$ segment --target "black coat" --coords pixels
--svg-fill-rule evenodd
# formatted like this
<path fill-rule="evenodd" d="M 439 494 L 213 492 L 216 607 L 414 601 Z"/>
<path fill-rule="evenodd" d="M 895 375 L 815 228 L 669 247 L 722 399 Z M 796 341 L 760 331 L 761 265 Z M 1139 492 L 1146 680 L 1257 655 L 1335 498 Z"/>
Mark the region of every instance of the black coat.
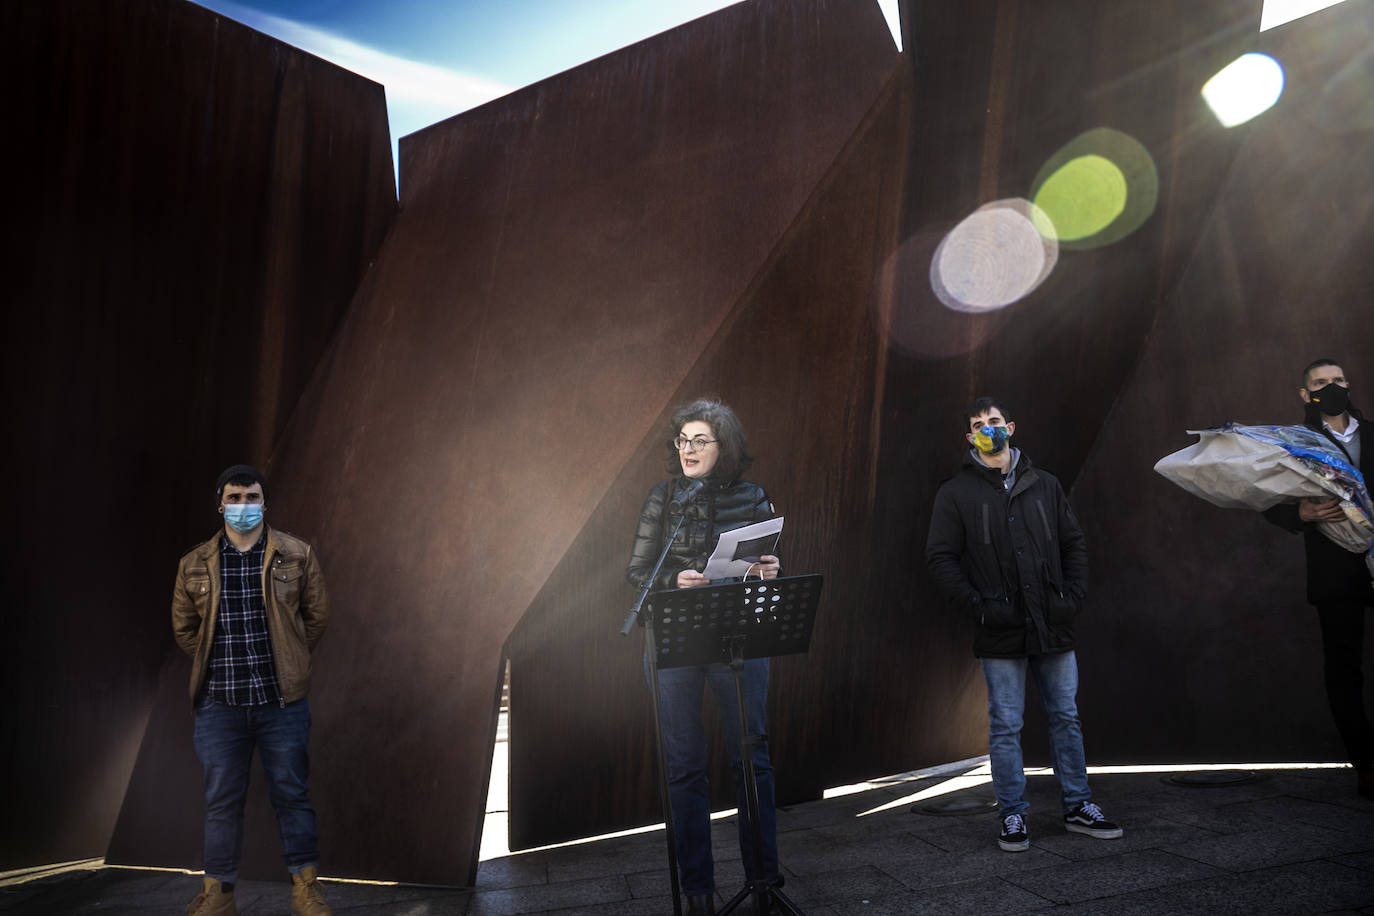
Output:
<path fill-rule="evenodd" d="M 974 654 L 979 657 L 1023 657 L 1029 654 L 1067 651 L 1076 645 L 1073 624 L 1086 593 L 1087 553 L 1083 533 L 1056 477 L 1034 467 L 1023 453 L 1017 461 L 1013 488 L 1005 491 L 1000 473 L 967 454 L 958 474 L 942 483 L 935 497 L 925 555 L 931 574 L 948 601 L 976 622 Z"/>
<path fill-rule="evenodd" d="M 1316 523 L 1305 522 L 1299 518 L 1297 501 L 1277 504 L 1263 513 L 1268 520 L 1291 532 L 1300 532 L 1304 535 L 1307 566 L 1307 600 L 1313 604 L 1352 600 L 1369 603 L 1374 601 L 1374 591 L 1371 587 L 1371 576 L 1362 553 L 1351 553 L 1321 533 Z M 1361 420 L 1358 430 L 1361 458 L 1360 469 L 1366 480 L 1374 469 L 1374 434 L 1369 423 Z M 1349 457 L 1341 443 L 1320 426 L 1306 425 L 1323 432 Z"/>
<path fill-rule="evenodd" d="M 676 538 L 655 584 L 655 588 L 674 588 L 679 572 L 690 568 L 700 572 L 714 549 L 720 533 L 775 517 L 773 507 L 761 486 L 745 481 L 725 483 L 708 479 L 705 487 L 682 507 L 675 508 L 671 500 L 687 488 L 689 481 L 683 476 L 659 483 L 651 490 L 641 511 L 627 571 L 627 579 L 632 585 L 643 588 L 665 541 L 681 516 L 686 515 L 686 522 Z"/>

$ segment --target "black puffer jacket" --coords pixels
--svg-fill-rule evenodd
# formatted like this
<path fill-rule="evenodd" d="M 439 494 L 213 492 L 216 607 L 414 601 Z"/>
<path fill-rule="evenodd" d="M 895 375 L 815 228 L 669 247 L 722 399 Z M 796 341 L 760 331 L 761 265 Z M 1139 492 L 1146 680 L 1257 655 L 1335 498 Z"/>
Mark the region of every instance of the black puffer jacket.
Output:
<path fill-rule="evenodd" d="M 677 512 L 671 501 L 689 486 L 689 480 L 682 476 L 658 483 L 651 491 L 642 509 L 634 540 L 627 578 L 632 585 L 643 587 L 663 547 L 664 541 L 684 513 L 687 519 L 677 536 L 655 584 L 656 588 L 675 588 L 678 573 L 688 568 L 701 571 L 715 546 L 720 533 L 774 517 L 773 506 L 761 486 L 745 481 L 730 483 L 708 480 L 704 488 Z"/>
<path fill-rule="evenodd" d="M 1081 608 L 1087 577 L 1087 555 L 1083 533 L 1056 477 L 1035 468 L 1023 453 L 1017 460 L 1013 488 L 1005 491 L 999 470 L 987 467 L 968 453 L 958 474 L 943 483 L 935 497 L 926 550 L 928 567 L 945 598 L 977 623 L 973 654 L 979 657 L 1021 657 L 1033 653 L 1066 651 L 1076 645 L 1073 623 Z"/>

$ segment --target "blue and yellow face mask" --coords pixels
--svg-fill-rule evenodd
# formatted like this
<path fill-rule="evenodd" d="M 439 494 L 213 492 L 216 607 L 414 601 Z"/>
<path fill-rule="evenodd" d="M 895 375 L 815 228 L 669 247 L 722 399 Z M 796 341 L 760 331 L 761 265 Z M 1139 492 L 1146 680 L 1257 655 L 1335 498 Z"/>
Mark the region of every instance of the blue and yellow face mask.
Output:
<path fill-rule="evenodd" d="M 1006 425 L 984 425 L 972 433 L 972 440 L 975 447 L 981 452 L 987 454 L 996 454 L 1004 450 L 1011 435 L 1011 431 Z"/>

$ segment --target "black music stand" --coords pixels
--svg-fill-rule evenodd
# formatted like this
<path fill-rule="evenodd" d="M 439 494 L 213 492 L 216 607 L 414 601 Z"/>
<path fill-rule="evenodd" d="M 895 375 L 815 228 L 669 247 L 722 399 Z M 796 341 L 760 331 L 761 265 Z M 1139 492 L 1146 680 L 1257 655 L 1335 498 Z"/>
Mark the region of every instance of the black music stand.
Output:
<path fill-rule="evenodd" d="M 656 591 L 651 595 L 645 636 L 653 640 L 652 665 L 656 676 L 657 669 L 720 663 L 728 664 L 734 674 L 740 730 L 740 754 L 755 861 L 753 872 L 763 874 L 762 843 L 757 782 L 752 751 L 765 736 L 750 734 L 742 689 L 743 660 L 807 652 L 823 581 L 819 574 Z M 727 915 L 752 895 L 759 915 L 773 912 L 770 904 L 776 904 L 779 911 L 802 916 L 802 912 L 782 893 L 779 883 L 761 878 L 752 880 L 717 912 Z"/>

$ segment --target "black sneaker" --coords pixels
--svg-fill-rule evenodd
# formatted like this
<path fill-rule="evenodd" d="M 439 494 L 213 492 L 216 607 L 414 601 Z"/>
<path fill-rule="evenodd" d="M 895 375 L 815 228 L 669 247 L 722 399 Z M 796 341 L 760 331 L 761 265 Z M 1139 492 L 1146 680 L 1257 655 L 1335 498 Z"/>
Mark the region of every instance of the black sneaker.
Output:
<path fill-rule="evenodd" d="M 1113 839 L 1123 837 L 1123 828 L 1107 820 L 1099 806 L 1091 802 L 1087 802 L 1080 805 L 1065 816 L 1065 826 L 1068 831 L 1084 834 L 1099 839 Z"/>
<path fill-rule="evenodd" d="M 1010 814 L 1003 817 L 1001 831 L 998 840 L 998 845 L 1003 851 L 1014 852 L 1027 851 L 1030 846 L 1027 826 L 1024 817 L 1019 814 Z"/>

